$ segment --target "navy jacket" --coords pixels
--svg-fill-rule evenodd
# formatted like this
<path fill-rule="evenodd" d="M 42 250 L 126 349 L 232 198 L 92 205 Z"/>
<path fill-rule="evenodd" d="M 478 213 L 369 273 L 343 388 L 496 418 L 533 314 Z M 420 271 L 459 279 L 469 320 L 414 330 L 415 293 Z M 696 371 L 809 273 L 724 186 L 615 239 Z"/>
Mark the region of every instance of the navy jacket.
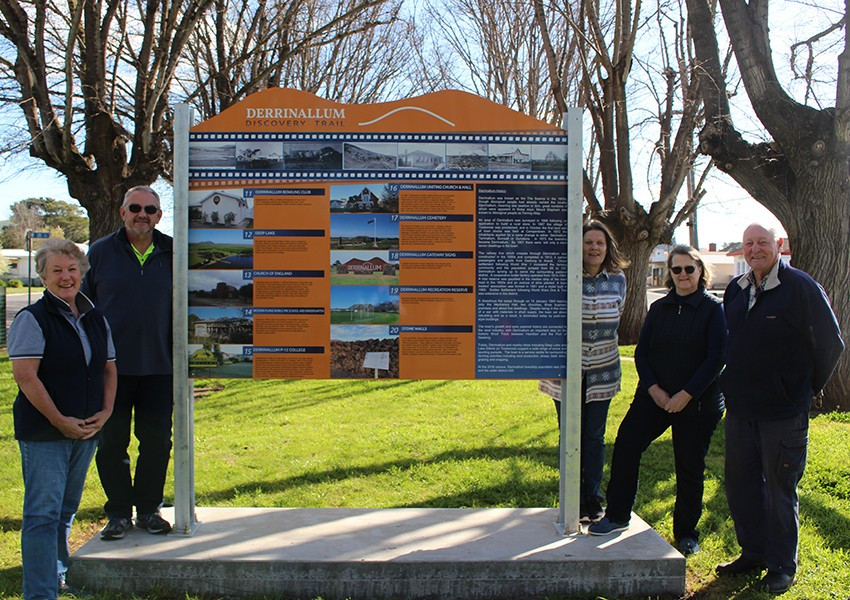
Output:
<path fill-rule="evenodd" d="M 107 328 L 102 315 L 97 308 L 92 307 L 81 316 L 81 321 L 91 348 L 91 360 L 87 366 L 79 335 L 61 312 L 59 306 L 60 301 L 46 291 L 39 301 L 23 309 L 30 312 L 39 324 L 45 339 L 44 351 L 39 364 L 37 374 L 60 413 L 65 416 L 86 419 L 103 408 L 104 373 L 107 356 Z M 27 441 L 55 441 L 65 439 L 64 435 L 50 423 L 44 415 L 34 407 L 19 388 L 13 407 L 15 439 Z"/>
<path fill-rule="evenodd" d="M 97 241 L 91 246 L 88 256 L 91 266 L 83 281 L 82 290 L 103 312 L 109 321 L 116 350 L 118 375 L 140 376 L 172 373 L 172 269 L 173 241 L 171 237 L 154 229 L 153 240 L 155 248 L 143 266 L 138 262 L 123 227 L 116 232 Z"/>
<path fill-rule="evenodd" d="M 687 391 L 693 397 L 681 412 L 688 414 L 715 414 L 723 410 L 724 406 L 717 378 L 721 370 L 726 333 L 726 325 L 720 300 L 701 289 L 687 296 L 679 297 L 674 290 L 652 304 L 643 325 L 635 352 L 635 361 L 639 376 L 638 392 L 648 394 L 648 389 L 656 384 L 672 396 L 681 390 Z"/>
<path fill-rule="evenodd" d="M 754 420 L 764 420 L 790 418 L 810 409 L 812 396 L 824 387 L 833 371 L 844 346 L 837 321 L 822 287 L 806 273 L 781 263 L 778 270 L 779 286 L 762 292 L 748 314 L 749 287 L 742 289 L 738 282 L 742 276 L 732 280 L 725 293 L 724 304 L 729 332 L 726 349 L 726 367 L 721 376 L 721 385 L 729 411 L 743 418 Z"/>

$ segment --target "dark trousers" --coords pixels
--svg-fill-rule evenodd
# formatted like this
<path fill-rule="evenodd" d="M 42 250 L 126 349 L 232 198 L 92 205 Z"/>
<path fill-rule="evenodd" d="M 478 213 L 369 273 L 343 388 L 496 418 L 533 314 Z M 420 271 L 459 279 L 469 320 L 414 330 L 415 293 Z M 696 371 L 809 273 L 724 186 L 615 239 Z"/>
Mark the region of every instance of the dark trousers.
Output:
<path fill-rule="evenodd" d="M 726 454 L 725 465 L 727 498 L 737 537 L 743 556 L 757 560 L 765 560 L 769 570 L 794 575 L 797 567 L 799 512 L 797 486 L 804 472 L 807 455 L 808 431 L 808 412 L 791 418 L 776 420 L 748 420 L 728 413 L 726 420 Z"/>
<path fill-rule="evenodd" d="M 615 443 L 612 460 L 610 479 L 607 491 L 608 504 L 606 514 L 612 522 L 629 522 L 637 492 L 641 456 L 651 443 L 671 427 L 676 478 L 676 496 L 673 520 L 673 531 L 676 541 L 686 537 L 698 540 L 697 526 L 702 510 L 705 462 L 712 435 L 721 417 L 722 412 L 703 415 L 667 412 L 657 406 L 649 395 L 639 391 L 620 426 Z"/>
<path fill-rule="evenodd" d="M 110 518 L 132 518 L 132 507 L 136 507 L 137 514 L 150 514 L 158 511 L 163 499 L 163 491 L 171 449 L 172 411 L 172 375 L 119 376 L 114 410 L 112 415 L 103 428 L 96 458 L 97 469 L 107 500 L 104 509 Z M 135 477 L 131 479 L 129 454 L 130 426 L 134 415 L 135 419 L 134 433 L 139 443 L 138 458 L 136 462 Z"/>
<path fill-rule="evenodd" d="M 601 485 L 605 461 L 605 453 L 604 438 L 606 429 L 607 417 L 611 401 L 594 401 L 589 403 L 585 402 L 586 387 L 584 378 L 582 381 L 581 422 L 580 461 L 580 502 L 582 506 L 599 503 L 600 507 L 604 500 L 601 491 Z M 556 400 L 555 405 L 558 418 L 559 432 L 561 421 L 561 403 Z"/>

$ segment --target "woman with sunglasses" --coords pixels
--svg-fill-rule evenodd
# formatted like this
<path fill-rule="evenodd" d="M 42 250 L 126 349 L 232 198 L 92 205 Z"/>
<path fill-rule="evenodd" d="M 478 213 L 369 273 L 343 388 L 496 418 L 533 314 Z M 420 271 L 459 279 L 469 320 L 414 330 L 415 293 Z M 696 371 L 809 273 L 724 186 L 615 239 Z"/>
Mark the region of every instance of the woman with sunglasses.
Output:
<path fill-rule="evenodd" d="M 688 246 L 675 246 L 668 255 L 667 295 L 652 304 L 642 329 L 635 353 L 639 382 L 633 402 L 619 428 L 614 449 L 607 495 L 608 504 L 604 518 L 590 526 L 588 532 L 593 535 L 605 535 L 627 529 L 637 491 L 641 455 L 655 439 L 671 427 L 677 486 L 677 492 L 673 517 L 673 534 L 679 549 L 685 556 L 697 552 L 699 535 L 696 527 L 701 515 L 705 461 L 712 435 L 723 413 L 724 405 L 717 379 L 723 364 L 726 324 L 721 302 L 706 291 L 710 281 L 710 274 L 698 251 Z"/>

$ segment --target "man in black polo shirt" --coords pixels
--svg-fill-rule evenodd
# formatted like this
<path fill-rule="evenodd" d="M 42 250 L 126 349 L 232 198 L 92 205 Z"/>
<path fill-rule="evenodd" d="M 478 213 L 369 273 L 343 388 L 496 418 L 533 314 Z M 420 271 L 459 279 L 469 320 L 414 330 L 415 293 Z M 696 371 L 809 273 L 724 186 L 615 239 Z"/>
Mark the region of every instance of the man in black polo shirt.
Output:
<path fill-rule="evenodd" d="M 102 431 L 102 438 L 96 457 L 98 471 L 107 499 L 105 508 L 109 521 L 100 534 L 103 540 L 121 539 L 132 526 L 132 511 L 136 507 L 136 526 L 154 534 L 168 533 L 172 526 L 159 515 L 171 447 L 172 409 L 172 238 L 154 229 L 162 216 L 158 194 L 148 187 L 138 186 L 126 192 L 120 212 L 124 225 L 116 232 L 92 244 L 88 257 L 91 265 L 83 284 L 83 291 L 107 317 L 112 328 L 116 351 L 118 374 L 118 387 L 113 414 Z M 139 442 L 139 454 L 136 462 L 135 477 L 131 477 L 128 449 L 133 414 L 135 435 Z"/>

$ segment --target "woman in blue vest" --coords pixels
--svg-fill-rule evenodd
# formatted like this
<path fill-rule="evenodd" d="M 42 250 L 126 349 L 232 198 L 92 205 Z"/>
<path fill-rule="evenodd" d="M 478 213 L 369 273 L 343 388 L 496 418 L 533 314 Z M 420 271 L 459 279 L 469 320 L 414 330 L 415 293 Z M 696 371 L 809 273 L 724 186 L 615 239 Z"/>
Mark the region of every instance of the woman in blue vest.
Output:
<path fill-rule="evenodd" d="M 723 413 L 724 405 L 718 382 L 726 336 L 726 323 L 721 302 L 706 291 L 711 276 L 698 251 L 689 246 L 675 246 L 668 255 L 667 295 L 652 304 L 642 329 L 635 352 L 635 360 L 639 381 L 634 399 L 619 428 L 614 448 L 607 494 L 608 505 L 603 519 L 588 528 L 590 535 L 606 535 L 627 529 L 636 496 L 641 455 L 653 441 L 671 427 L 676 480 L 676 498 L 673 516 L 673 533 L 679 550 L 686 556 L 699 550 L 697 525 L 702 511 L 705 459 L 713 433 Z"/>
<path fill-rule="evenodd" d="M 88 469 L 97 444 L 97 434 L 112 412 L 117 380 L 113 343 L 107 321 L 86 296 L 79 292 L 82 276 L 89 266 L 85 255 L 71 241 L 49 239 L 36 253 L 36 270 L 47 288 L 42 298 L 18 313 L 9 329 L 8 348 L 15 380 L 20 388 L 13 407 L 15 435 L 21 450 L 24 496 L 21 542 L 23 573 L 23 594 L 25 599 L 53 599 L 65 585 L 64 579 L 68 561 L 68 534 L 80 501 Z"/>

